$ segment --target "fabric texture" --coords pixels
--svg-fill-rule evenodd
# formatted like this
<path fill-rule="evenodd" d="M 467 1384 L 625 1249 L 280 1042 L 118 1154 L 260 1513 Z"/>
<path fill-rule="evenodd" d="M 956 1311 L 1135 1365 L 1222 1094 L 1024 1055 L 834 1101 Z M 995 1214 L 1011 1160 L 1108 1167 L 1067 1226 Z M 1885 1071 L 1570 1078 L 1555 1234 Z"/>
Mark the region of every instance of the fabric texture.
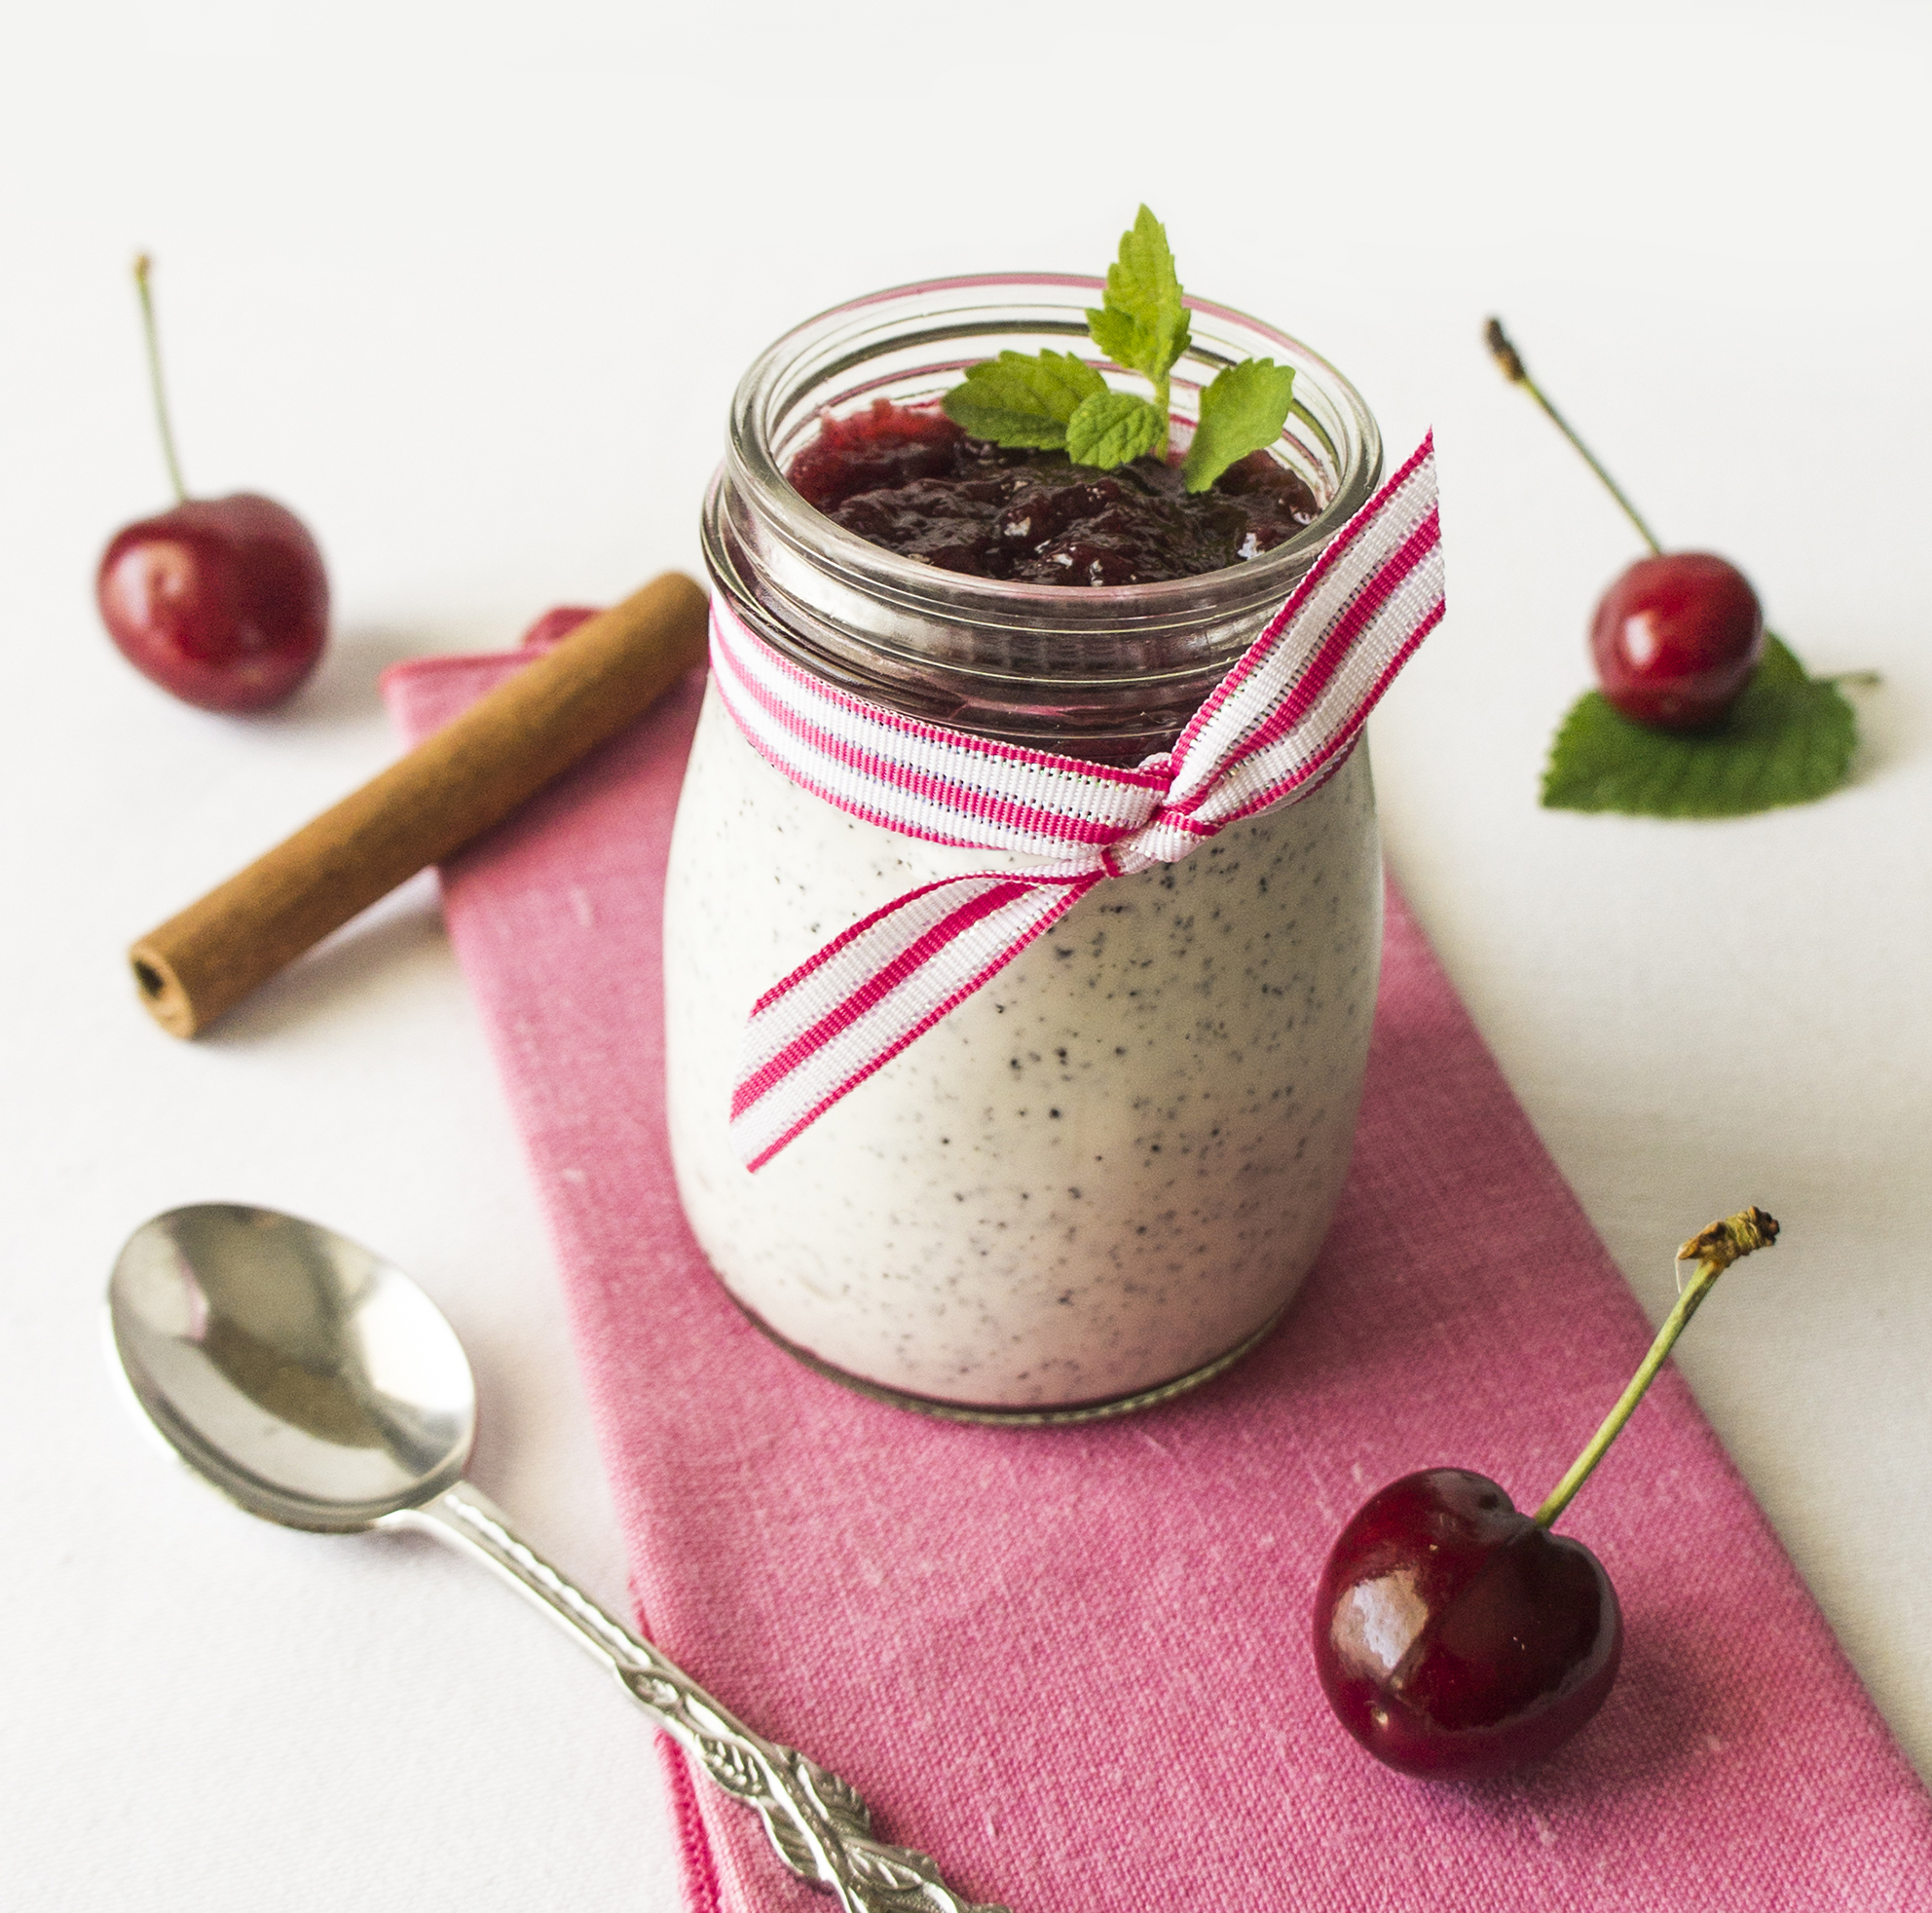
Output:
<path fill-rule="evenodd" d="M 955 1890 L 1027 1913 L 1146 1913 L 1149 1908 L 1932 1909 L 1932 1807 L 1673 1368 L 1667 1369 L 1562 1525 L 1603 1557 L 1625 1608 L 1624 1669 L 1600 1717 L 1543 1766 L 1496 1782 L 1432 1785 L 1377 1767 L 1330 1717 L 1310 1664 L 1309 1596 L 1330 1540 L 1359 1502 L 1390 1479 L 1430 1464 L 1474 1467 L 1534 1507 L 1592 1430 L 1649 1342 L 1647 1324 L 1505 1084 L 1399 898 L 1391 894 L 1383 984 L 1354 1168 L 1325 1253 L 1280 1331 L 1222 1379 L 1153 1412 L 1079 1429 L 1009 1430 L 935 1423 L 861 1398 L 809 1371 L 763 1337 L 725 1297 L 684 1225 L 663 1133 L 660 943 L 662 866 L 700 686 L 695 678 L 444 871 L 449 932 L 482 1013 L 544 1205 L 633 1570 L 640 1623 L 654 1641 L 762 1733 L 801 1748 L 862 1790 L 883 1835 L 933 1853 Z M 780 1867 L 754 1818 L 693 1776 L 667 1742 L 691 1913 L 800 1913 L 829 1904 Z M 405 735 L 426 735 L 519 665 L 515 654 L 398 666 L 385 686 Z M 1659 1216 L 1659 1255 L 1708 1217 Z M 1692 1332 L 1723 1334 L 1722 1288 Z"/>

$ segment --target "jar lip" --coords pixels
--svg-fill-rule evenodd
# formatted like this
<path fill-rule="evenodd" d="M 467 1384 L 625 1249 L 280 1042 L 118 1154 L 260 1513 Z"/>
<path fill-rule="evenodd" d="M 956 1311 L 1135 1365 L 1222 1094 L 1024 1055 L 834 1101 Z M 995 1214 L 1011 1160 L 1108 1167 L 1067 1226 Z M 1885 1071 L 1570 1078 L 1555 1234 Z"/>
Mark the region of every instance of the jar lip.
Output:
<path fill-rule="evenodd" d="M 1078 606 L 1081 619 L 1142 620 L 1199 606 L 1204 590 L 1237 584 L 1243 597 L 1287 594 L 1324 545 L 1368 500 L 1381 475 L 1382 444 L 1377 423 L 1354 386 L 1333 364 L 1288 333 L 1237 309 L 1190 295 L 1183 300 L 1190 313 L 1255 336 L 1298 373 L 1293 420 L 1304 409 L 1300 374 L 1309 374 L 1342 425 L 1334 496 L 1313 521 L 1264 553 L 1213 572 L 1123 585 L 1074 587 L 992 579 L 942 570 L 863 540 L 809 504 L 789 482 L 771 443 L 770 431 L 780 411 L 798 396 L 788 388 L 795 373 L 823 349 L 847 341 L 850 349 L 834 369 L 845 369 L 867 356 L 862 345 L 881 310 L 931 303 L 930 319 L 944 319 L 947 295 L 1044 291 L 1078 293 L 1081 312 L 1104 294 L 1105 280 L 1087 276 L 1016 272 L 944 277 L 883 288 L 826 310 L 786 332 L 755 359 L 736 388 L 730 412 L 730 469 L 768 526 L 794 547 L 865 588 L 913 605 L 943 601 L 956 617 L 977 606 L 1005 619 L 1029 606 L 1064 616 Z M 1050 310 L 1072 311 L 1068 301 L 1041 301 L 1041 330 L 1074 330 L 1043 317 Z"/>

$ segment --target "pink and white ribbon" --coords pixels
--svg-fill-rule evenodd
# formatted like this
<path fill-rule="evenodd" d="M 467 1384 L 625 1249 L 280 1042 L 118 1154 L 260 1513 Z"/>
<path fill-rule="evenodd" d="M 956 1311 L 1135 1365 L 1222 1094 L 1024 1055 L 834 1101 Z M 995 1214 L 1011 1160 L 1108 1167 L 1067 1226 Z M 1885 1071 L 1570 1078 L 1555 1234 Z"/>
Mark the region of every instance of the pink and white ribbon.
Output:
<path fill-rule="evenodd" d="M 716 690 L 749 742 L 789 779 L 850 814 L 927 842 L 1015 853 L 1033 862 L 938 881 L 908 892 L 836 937 L 757 1000 L 743 1037 L 729 1121 L 735 1147 L 753 1172 L 1005 966 L 1097 883 L 1160 863 L 1174 863 L 1233 822 L 1308 795 L 1341 765 L 1374 704 L 1445 610 L 1431 433 L 1389 483 L 1338 533 L 1279 613 L 1209 695 L 1170 750 L 1125 770 L 994 741 L 895 714 L 823 683 L 757 639 L 717 593 L 712 597 L 711 662 Z"/>

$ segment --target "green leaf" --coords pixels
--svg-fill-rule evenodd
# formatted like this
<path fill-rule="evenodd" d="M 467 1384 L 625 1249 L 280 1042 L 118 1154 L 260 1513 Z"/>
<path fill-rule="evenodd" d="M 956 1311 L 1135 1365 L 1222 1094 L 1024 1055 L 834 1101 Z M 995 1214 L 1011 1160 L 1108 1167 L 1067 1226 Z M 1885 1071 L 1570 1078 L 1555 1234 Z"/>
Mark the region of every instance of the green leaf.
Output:
<path fill-rule="evenodd" d="M 1030 356 L 1008 351 L 969 368 L 962 383 L 945 394 L 941 406 L 949 419 L 970 434 L 1008 447 L 1059 448 L 1065 444 L 1067 423 L 1087 398 L 1105 395 L 1108 390 L 1099 373 L 1074 355 L 1048 351 Z"/>
<path fill-rule="evenodd" d="M 1190 326 L 1172 255 L 1163 226 L 1143 204 L 1133 228 L 1123 235 L 1116 263 L 1108 268 L 1104 308 L 1087 311 L 1090 334 L 1097 348 L 1122 368 L 1143 372 L 1164 394 L 1169 372 L 1189 344 Z"/>
<path fill-rule="evenodd" d="M 1065 446 L 1069 459 L 1076 464 L 1108 469 L 1128 462 L 1166 443 L 1167 420 L 1153 403 L 1131 394 L 1105 392 L 1084 400 L 1065 428 Z"/>
<path fill-rule="evenodd" d="M 1855 740 L 1855 715 L 1835 683 L 1807 678 L 1801 663 L 1780 641 L 1767 635 L 1765 652 L 1756 674 L 1720 731 L 1696 735 L 1656 731 L 1618 715 L 1595 691 L 1579 699 L 1559 729 L 1543 779 L 1542 801 L 1545 807 L 1678 818 L 1734 816 L 1819 799 L 1845 782 Z"/>
<path fill-rule="evenodd" d="M 1225 367 L 1202 394 L 1199 423 L 1182 469 L 1188 492 L 1205 492 L 1230 467 L 1252 452 L 1273 444 L 1280 436 L 1291 405 L 1294 369 L 1278 367 L 1271 358 L 1259 358 Z"/>

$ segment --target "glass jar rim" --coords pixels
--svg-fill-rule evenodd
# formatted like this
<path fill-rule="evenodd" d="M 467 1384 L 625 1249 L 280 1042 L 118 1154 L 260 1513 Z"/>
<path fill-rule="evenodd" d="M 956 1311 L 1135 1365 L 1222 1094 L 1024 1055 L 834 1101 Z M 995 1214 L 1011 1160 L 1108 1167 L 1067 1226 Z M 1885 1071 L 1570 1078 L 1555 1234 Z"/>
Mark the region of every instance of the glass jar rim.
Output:
<path fill-rule="evenodd" d="M 1335 456 L 1335 490 L 1311 522 L 1263 553 L 1214 572 L 1125 585 L 1073 587 L 990 579 L 942 570 L 865 541 L 807 503 L 787 478 L 773 433 L 805 389 L 865 360 L 869 339 L 879 353 L 906 341 L 891 334 L 888 313 L 910 318 L 927 305 L 938 336 L 947 336 L 947 294 L 1035 292 L 1078 293 L 1081 312 L 1105 294 L 1103 279 L 1038 272 L 942 277 L 885 288 L 829 308 L 785 333 L 752 362 L 732 396 L 727 469 L 770 531 L 817 565 L 835 570 L 860 588 L 916 610 L 1014 622 L 1030 611 L 1051 616 L 1072 613 L 1085 619 L 1162 622 L 1168 616 L 1197 610 L 1217 580 L 1238 587 L 1243 598 L 1283 600 L 1325 544 L 1370 498 L 1382 472 L 1382 442 L 1375 420 L 1353 384 L 1329 361 L 1287 333 L 1234 308 L 1190 295 L 1183 301 L 1193 315 L 1259 338 L 1298 373 L 1291 416 L 1314 428 Z M 1303 398 L 1303 374 L 1319 389 L 1340 433 L 1314 417 Z M 1030 330 L 1086 331 L 1043 317 Z M 1073 303 L 1041 301 L 1041 311 L 1073 311 Z M 980 308 L 957 304 L 949 309 L 961 320 Z M 974 328 L 958 323 L 950 335 L 968 336 Z"/>

